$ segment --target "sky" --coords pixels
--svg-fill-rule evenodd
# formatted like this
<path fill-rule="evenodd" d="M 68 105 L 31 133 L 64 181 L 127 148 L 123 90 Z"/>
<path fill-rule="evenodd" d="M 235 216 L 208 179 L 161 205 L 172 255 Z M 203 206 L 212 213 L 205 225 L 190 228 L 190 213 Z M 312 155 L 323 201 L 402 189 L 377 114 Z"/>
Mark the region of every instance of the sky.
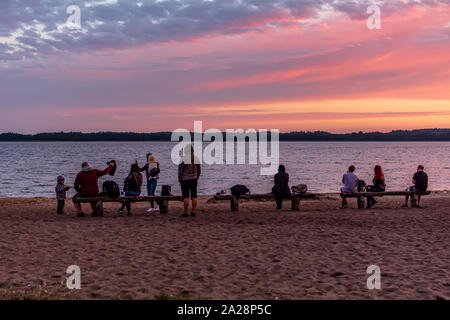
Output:
<path fill-rule="evenodd" d="M 424 128 L 450 128 L 450 0 L 388 0 L 382 1 L 352 0 L 119 0 L 0 0 L 0 92 L 1 132 L 31 133 L 61 131 L 122 131 L 145 132 L 170 131 L 181 128 L 192 130 L 194 120 L 203 121 L 203 129 L 278 129 L 282 132 L 322 130 L 332 132 L 377 131 Z M 380 10 L 380 29 L 369 28 L 374 11 L 367 11 L 370 5 L 377 5 Z M 74 11 L 68 9 L 72 4 L 80 8 L 79 23 Z"/>

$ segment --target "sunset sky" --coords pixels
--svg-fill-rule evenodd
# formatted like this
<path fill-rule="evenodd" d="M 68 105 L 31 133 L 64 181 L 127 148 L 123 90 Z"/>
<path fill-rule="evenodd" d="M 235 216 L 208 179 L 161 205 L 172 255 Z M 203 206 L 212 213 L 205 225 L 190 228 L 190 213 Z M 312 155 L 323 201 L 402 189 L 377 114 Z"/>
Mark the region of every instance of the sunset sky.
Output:
<path fill-rule="evenodd" d="M 1 132 L 33 133 L 47 131 L 131 131 L 142 132 L 169 131 L 179 128 L 193 129 L 193 120 L 203 120 L 203 128 L 232 128 L 279 129 L 283 132 L 298 130 L 320 130 L 342 132 L 424 128 L 450 128 L 450 0 L 379 1 L 315 0 L 98 0 L 94 1 L 58 0 L 0 0 L 0 88 Z M 370 30 L 366 24 L 368 6 L 378 4 L 381 10 L 381 29 Z M 81 8 L 81 29 L 71 29 L 66 24 L 68 6 L 74 4 Z"/>

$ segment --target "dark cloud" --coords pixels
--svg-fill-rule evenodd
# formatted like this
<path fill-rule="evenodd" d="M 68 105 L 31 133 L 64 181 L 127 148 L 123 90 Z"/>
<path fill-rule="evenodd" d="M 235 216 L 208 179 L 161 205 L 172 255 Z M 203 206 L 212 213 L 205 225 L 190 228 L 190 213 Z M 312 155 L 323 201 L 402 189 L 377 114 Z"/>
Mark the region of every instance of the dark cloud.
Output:
<path fill-rule="evenodd" d="M 366 16 L 366 9 L 373 2 L 368 0 L 357 1 L 313 0 L 219 0 L 212 1 L 198 0 L 168 0 L 162 1 L 136 0 L 94 0 L 90 1 L 72 0 L 1 0 L 0 5 L 0 37 L 12 39 L 15 33 L 15 41 L 1 39 L 0 60 L 20 59 L 26 57 L 53 54 L 57 51 L 68 51 L 97 50 L 115 48 L 126 48 L 139 45 L 175 41 L 188 41 L 196 38 L 218 34 L 236 34 L 263 29 L 268 22 L 277 25 L 289 24 L 292 19 L 300 19 L 315 18 L 324 5 L 346 13 L 353 19 L 360 19 Z M 400 1 L 386 0 L 383 6 L 383 16 L 411 5 L 424 6 L 436 6 L 442 4 L 448 4 L 450 0 L 423 0 L 406 4 Z M 66 28 L 61 29 L 68 17 L 66 11 L 70 4 L 80 6 L 83 31 L 73 30 Z"/>

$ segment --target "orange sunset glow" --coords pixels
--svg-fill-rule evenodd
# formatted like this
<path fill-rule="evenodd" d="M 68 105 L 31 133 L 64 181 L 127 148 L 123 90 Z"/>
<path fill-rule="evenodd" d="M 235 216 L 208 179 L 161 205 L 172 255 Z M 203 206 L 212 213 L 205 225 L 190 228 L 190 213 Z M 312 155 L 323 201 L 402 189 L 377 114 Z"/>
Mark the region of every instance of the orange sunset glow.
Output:
<path fill-rule="evenodd" d="M 85 21 L 86 31 L 71 31 L 73 38 L 68 40 L 58 33 L 37 26 L 46 24 L 43 19 L 28 22 L 28 28 L 11 26 L 9 35 L 0 37 L 4 52 L 0 55 L 0 69 L 3 79 L 1 91 L 2 131 L 33 132 L 58 130 L 91 131 L 105 130 L 149 132 L 173 130 L 177 128 L 192 128 L 194 120 L 202 120 L 208 128 L 276 128 L 282 131 L 307 130 L 323 130 L 332 132 L 367 131 L 387 131 L 398 129 L 450 127 L 450 9 L 447 1 L 384 1 L 381 5 L 381 29 L 370 30 L 367 26 L 367 3 L 307 4 L 300 1 L 294 7 L 263 4 L 236 11 L 235 16 L 221 16 L 221 23 L 215 24 L 206 18 L 215 13 L 212 7 L 205 8 L 205 14 L 195 18 L 199 25 L 189 27 L 177 24 L 176 15 L 150 27 L 131 22 L 108 36 L 107 25 L 116 25 L 118 17 L 101 16 L 104 22 L 95 26 Z M 104 6 L 119 10 L 113 2 L 86 7 L 85 19 L 102 21 L 95 13 Z M 35 31 L 26 45 L 21 43 L 26 37 L 16 35 L 30 29 Z"/>

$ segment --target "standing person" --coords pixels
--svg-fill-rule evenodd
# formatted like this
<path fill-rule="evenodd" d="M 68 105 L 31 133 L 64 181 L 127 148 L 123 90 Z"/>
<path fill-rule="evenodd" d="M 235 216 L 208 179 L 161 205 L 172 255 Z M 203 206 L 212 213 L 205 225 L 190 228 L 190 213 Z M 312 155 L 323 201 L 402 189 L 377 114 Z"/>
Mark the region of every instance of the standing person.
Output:
<path fill-rule="evenodd" d="M 147 153 L 147 162 L 144 167 L 140 169 L 141 172 L 144 171 L 146 172 L 147 184 L 147 192 L 148 196 L 155 196 L 155 193 L 157 185 L 157 180 L 159 179 L 160 167 L 158 162 L 156 156 L 151 153 Z M 147 212 L 159 211 L 159 206 L 154 207 L 154 202 L 152 199 L 150 202 L 150 207 Z"/>
<path fill-rule="evenodd" d="M 64 204 L 65 206 L 66 193 L 70 188 L 71 187 L 64 184 L 65 180 L 63 176 L 58 176 L 57 179 L 57 184 L 55 188 L 57 203 L 57 214 L 63 214 Z"/>
<path fill-rule="evenodd" d="M 274 177 L 274 185 L 272 189 L 272 193 L 274 194 L 276 201 L 276 206 L 277 210 L 282 209 L 282 200 L 291 198 L 291 193 L 288 183 L 289 185 L 289 176 L 285 171 L 285 166 L 283 165 L 279 165 L 278 172 Z"/>
<path fill-rule="evenodd" d="M 385 183 L 385 179 L 381 166 L 377 165 L 374 168 L 374 176 L 372 180 L 373 185 L 367 186 L 367 191 L 372 192 L 384 192 L 385 190 L 386 185 Z M 372 197 L 368 197 L 367 200 L 367 208 L 371 208 L 374 204 L 375 206 L 376 200 Z"/>
<path fill-rule="evenodd" d="M 347 173 L 343 175 L 342 182 L 344 186 L 345 187 L 341 188 L 341 193 L 353 193 L 355 192 L 358 185 L 359 178 L 358 180 L 358 178 L 354 172 L 356 169 L 354 165 L 351 165 L 348 169 Z M 342 202 L 341 209 L 347 208 L 348 206 L 347 200 L 341 195 L 342 199 Z"/>
<path fill-rule="evenodd" d="M 198 202 L 197 193 L 197 189 L 198 179 L 201 173 L 201 168 L 199 159 L 194 154 L 194 150 L 192 145 L 187 145 L 184 150 L 184 155 L 178 167 L 178 179 L 180 183 L 182 192 L 182 196 L 184 204 L 184 213 L 181 215 L 184 217 L 188 217 L 189 201 L 189 194 L 192 201 L 192 207 L 191 216 L 194 217 L 196 216 L 196 211 Z"/>
<path fill-rule="evenodd" d="M 124 186 L 125 196 L 139 196 L 141 192 L 141 188 L 143 180 L 137 161 L 131 165 L 129 174 L 128 175 L 124 182 Z M 127 214 L 131 216 L 131 203 L 129 201 L 122 203 L 121 208 L 116 212 L 121 215 L 125 206 L 127 209 Z"/>
<path fill-rule="evenodd" d="M 78 217 L 84 217 L 85 215 L 82 210 L 81 204 L 77 200 L 78 197 L 97 197 L 99 194 L 98 182 L 98 178 L 107 174 L 110 173 L 114 165 L 112 162 L 108 164 L 110 165 L 104 170 L 92 169 L 87 162 L 82 162 L 82 169 L 77 175 L 74 184 L 74 188 L 77 192 L 72 199 L 75 206 L 77 210 Z M 96 216 L 95 203 L 90 203 L 92 211 L 92 216 Z"/>
<path fill-rule="evenodd" d="M 413 186 L 410 186 L 406 191 L 426 192 L 428 187 L 428 176 L 424 171 L 424 167 L 423 165 L 419 165 L 417 169 L 417 172 L 413 175 L 413 179 L 412 180 Z M 407 208 L 409 196 L 408 194 L 405 198 L 405 204 L 402 206 Z M 421 208 L 420 204 L 421 198 L 421 194 L 418 194 L 418 208 Z"/>

